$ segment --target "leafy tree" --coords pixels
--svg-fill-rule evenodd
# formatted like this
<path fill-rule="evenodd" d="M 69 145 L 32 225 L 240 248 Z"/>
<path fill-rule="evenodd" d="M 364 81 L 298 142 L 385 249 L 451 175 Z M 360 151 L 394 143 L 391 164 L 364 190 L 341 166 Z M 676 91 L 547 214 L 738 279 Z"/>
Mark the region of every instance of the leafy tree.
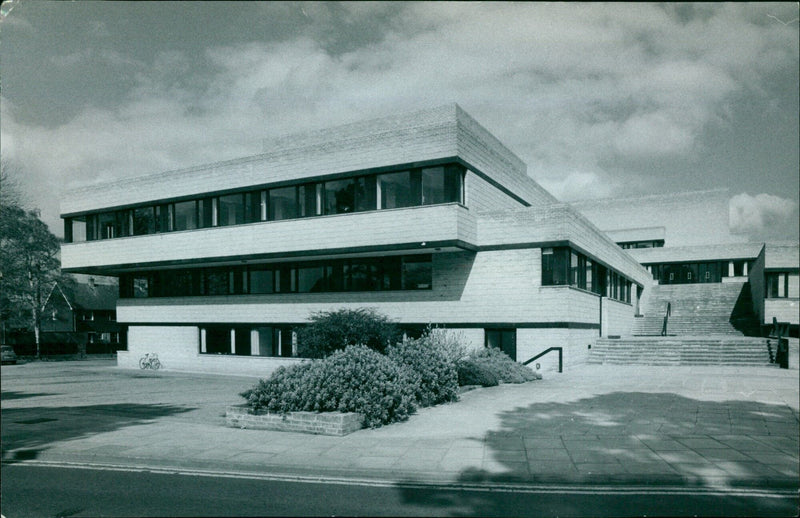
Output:
<path fill-rule="evenodd" d="M 26 318 L 35 335 L 37 358 L 40 354 L 41 309 L 48 291 L 59 276 L 59 257 L 60 244 L 57 237 L 53 235 L 34 209 L 29 211 L 19 207 L 19 196 L 7 196 L 5 188 L 0 185 L 4 194 L 0 196 L 0 318 L 3 322 L 0 326 L 4 332 L 7 321 L 17 318 Z M 4 166 L 3 174 L 4 178 L 3 185 L 8 180 Z"/>
<path fill-rule="evenodd" d="M 397 326 L 384 315 L 370 308 L 360 308 L 356 309 L 341 309 L 333 311 L 313 313 L 309 324 L 298 331 L 298 352 L 300 356 L 312 358 L 323 358 L 337 350 L 342 349 L 349 345 L 363 344 L 379 352 L 383 352 L 388 345 L 393 344 L 401 339 L 401 333 Z"/>

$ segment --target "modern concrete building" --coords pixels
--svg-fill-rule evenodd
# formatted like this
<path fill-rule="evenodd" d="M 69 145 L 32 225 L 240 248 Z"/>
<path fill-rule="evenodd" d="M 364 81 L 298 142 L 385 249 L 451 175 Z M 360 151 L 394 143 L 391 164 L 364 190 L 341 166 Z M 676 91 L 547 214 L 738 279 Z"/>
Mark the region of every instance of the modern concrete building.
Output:
<path fill-rule="evenodd" d="M 746 334 L 765 335 L 769 333 L 774 320 L 789 325 L 791 334 L 797 338 L 800 315 L 800 260 L 797 242 L 772 243 L 748 242 L 745 237 L 731 233 L 729 227 L 729 193 L 727 189 L 710 190 L 647 196 L 636 198 L 590 200 L 575 202 L 571 205 L 591 220 L 651 273 L 655 285 L 647 293 L 649 299 L 659 298 L 659 291 L 674 297 L 693 298 L 705 292 L 706 299 L 724 297 L 723 292 L 730 292 L 734 296 L 733 304 L 740 303 L 736 311 L 742 313 L 752 310 L 755 327 L 744 325 Z M 728 287 L 689 288 L 661 289 L 660 285 L 720 284 L 732 284 Z M 736 319 L 732 305 L 725 316 L 729 320 Z M 638 321 L 635 330 L 646 332 L 647 326 Z M 750 317 L 742 315 L 742 325 Z"/>
<path fill-rule="evenodd" d="M 314 312 L 342 308 L 374 307 L 412 332 L 430 323 L 457 331 L 471 347 L 498 346 L 521 362 L 553 346 L 563 347 L 566 365 L 586 360 L 589 344 L 598 336 L 631 334 L 640 296 L 653 281 L 650 272 L 569 204 L 560 203 L 528 176 L 524 163 L 457 105 L 362 122 L 267 141 L 260 155 L 75 190 L 64 197 L 61 209 L 67 242 L 61 247 L 64 271 L 121 278 L 117 320 L 128 327 L 128 351 L 118 353 L 118 364 L 133 367 L 144 353 L 157 352 L 166 368 L 265 374 L 279 365 L 298 361 L 296 329 Z"/>

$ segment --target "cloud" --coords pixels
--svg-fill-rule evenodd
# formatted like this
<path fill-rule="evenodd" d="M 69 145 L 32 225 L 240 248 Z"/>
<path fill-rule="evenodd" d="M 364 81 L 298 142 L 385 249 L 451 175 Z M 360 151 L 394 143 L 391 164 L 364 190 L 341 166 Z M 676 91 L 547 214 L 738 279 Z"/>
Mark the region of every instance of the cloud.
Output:
<path fill-rule="evenodd" d="M 746 193 L 742 193 L 732 197 L 730 204 L 730 228 L 733 233 L 748 234 L 752 236 L 773 236 L 786 235 L 786 230 L 795 227 L 793 234 L 797 239 L 797 217 L 798 203 L 792 200 L 769 194 L 763 193 L 752 196 Z"/>
<path fill-rule="evenodd" d="M 604 166 L 626 156 L 642 160 L 692 156 L 704 129 L 744 90 L 757 90 L 769 74 L 797 64 L 797 29 L 765 22 L 775 6 L 743 8 L 727 4 L 696 7 L 689 17 L 675 7 L 650 4 L 629 5 L 494 3 L 427 3 L 315 5 L 303 6 L 310 26 L 286 40 L 210 46 L 192 51 L 165 50 L 146 63 L 107 43 L 116 36 L 95 23 L 99 45 L 55 60 L 61 66 L 101 64 L 132 79 L 115 108 L 88 105 L 73 119 L 57 127 L 44 127 L 17 121 L 15 108 L 3 98 L 2 131 L 32 180 L 47 182 L 48 190 L 42 203 L 53 204 L 61 188 L 172 169 L 258 153 L 263 138 L 456 101 L 528 163 L 530 174 L 564 200 L 617 193 Z M 358 34 L 361 29 L 370 36 L 331 51 L 329 33 Z M 277 3 L 275 23 L 295 9 Z M 42 210 L 53 221 L 57 221 L 56 209 Z"/>

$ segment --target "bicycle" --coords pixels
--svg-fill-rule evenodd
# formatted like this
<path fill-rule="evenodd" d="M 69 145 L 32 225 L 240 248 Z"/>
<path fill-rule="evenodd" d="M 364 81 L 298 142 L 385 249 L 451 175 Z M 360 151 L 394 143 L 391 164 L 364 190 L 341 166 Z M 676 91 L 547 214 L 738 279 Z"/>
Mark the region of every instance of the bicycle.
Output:
<path fill-rule="evenodd" d="M 139 361 L 139 366 L 141 369 L 145 369 L 149 368 L 154 370 L 158 370 L 161 366 L 161 363 L 156 353 L 146 353 Z"/>

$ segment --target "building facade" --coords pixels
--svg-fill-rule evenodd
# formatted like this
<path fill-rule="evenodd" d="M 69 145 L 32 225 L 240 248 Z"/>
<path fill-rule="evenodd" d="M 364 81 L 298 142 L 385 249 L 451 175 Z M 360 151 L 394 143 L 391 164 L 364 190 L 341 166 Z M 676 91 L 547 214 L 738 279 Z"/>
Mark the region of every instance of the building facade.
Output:
<path fill-rule="evenodd" d="M 800 249 L 797 241 L 777 243 L 749 242 L 745 237 L 730 233 L 728 220 L 730 196 L 727 189 L 708 190 L 620 199 L 586 200 L 572 203 L 573 207 L 592 221 L 649 271 L 656 285 L 739 283 L 746 285 L 744 297 L 751 306 L 763 335 L 769 334 L 774 321 L 788 325 L 793 336 L 797 337 L 800 320 Z"/>
<path fill-rule="evenodd" d="M 605 334 L 629 334 L 642 292 L 651 284 L 651 274 L 595 225 L 568 204 L 560 203 L 529 177 L 524 163 L 457 105 L 362 122 L 266 141 L 260 155 L 75 190 L 62 201 L 66 243 L 62 247 L 62 268 L 68 272 L 120 277 L 117 320 L 128 328 L 128 350 L 118 353 L 119 365 L 134 367 L 143 354 L 156 351 L 167 369 L 266 374 L 281 364 L 297 362 L 297 330 L 315 312 L 343 308 L 373 307 L 413 333 L 430 324 L 452 329 L 471 347 L 498 346 L 521 362 L 552 346 L 563 347 L 566 364 L 582 362 L 593 338 Z"/>

